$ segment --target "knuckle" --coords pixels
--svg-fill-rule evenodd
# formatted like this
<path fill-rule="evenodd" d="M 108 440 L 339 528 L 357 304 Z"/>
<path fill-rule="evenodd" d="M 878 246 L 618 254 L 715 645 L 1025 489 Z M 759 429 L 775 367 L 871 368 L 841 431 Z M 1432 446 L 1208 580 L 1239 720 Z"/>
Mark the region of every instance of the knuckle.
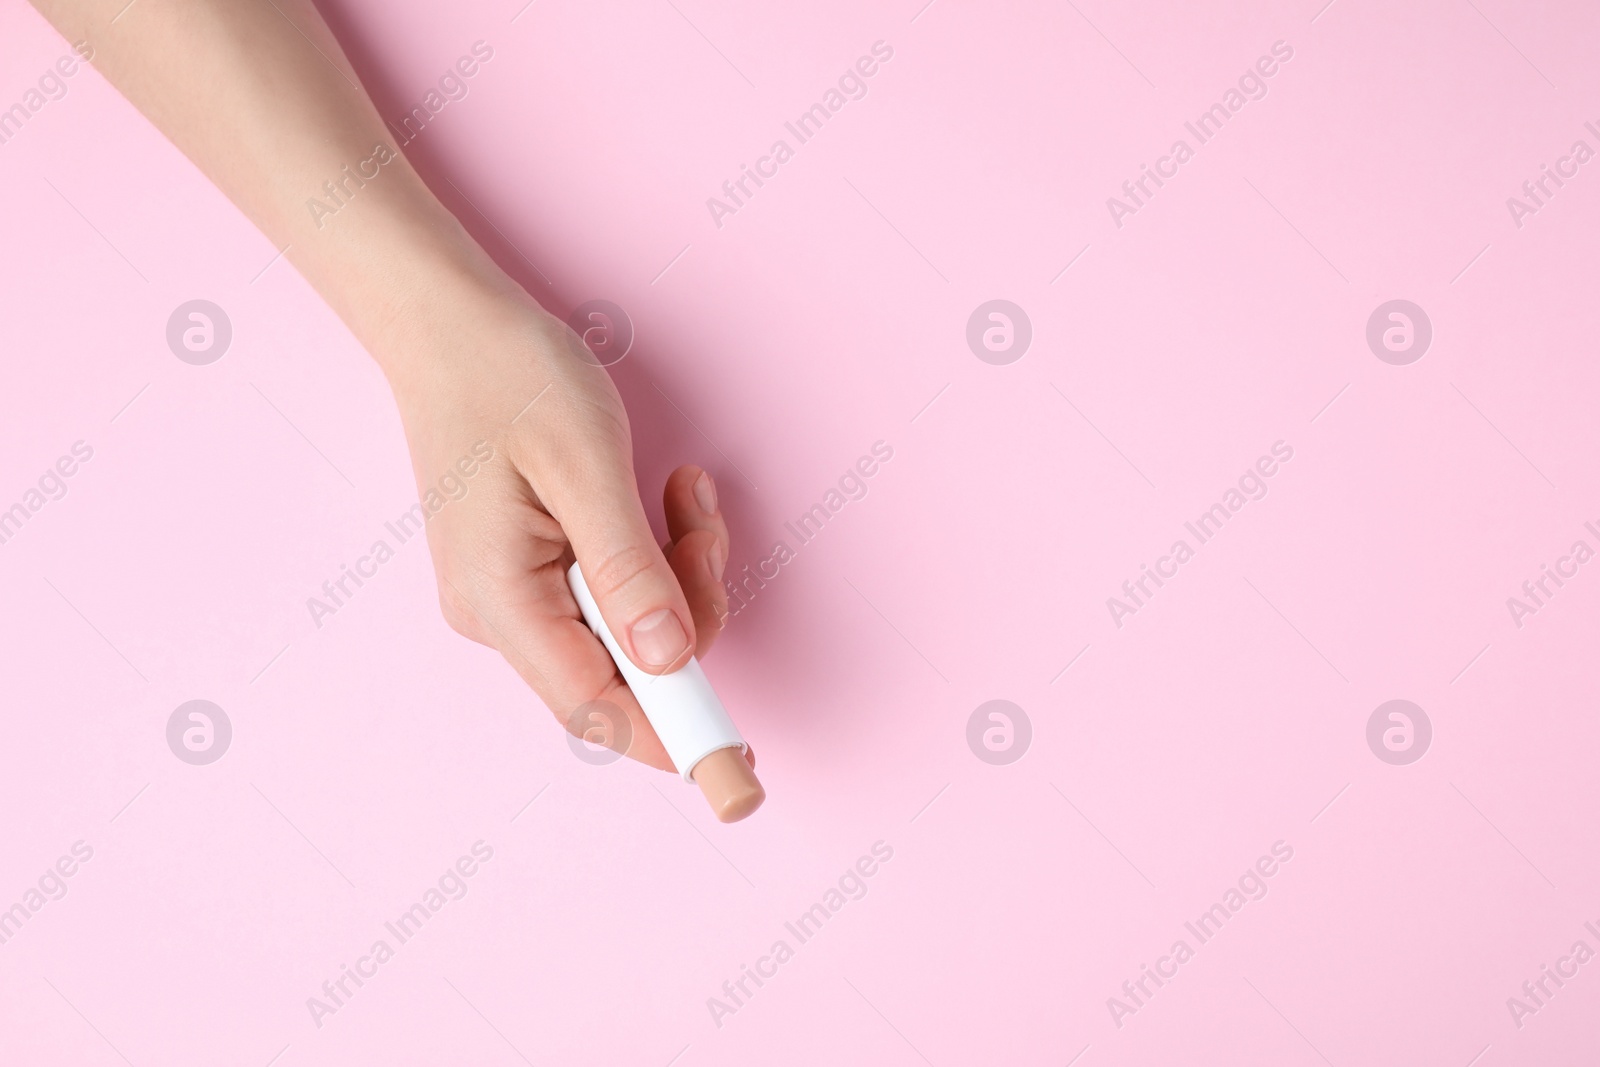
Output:
<path fill-rule="evenodd" d="M 482 627 L 477 611 L 453 585 L 446 581 L 441 581 L 438 586 L 441 614 L 451 629 L 460 635 L 476 642 L 487 644 L 482 634 Z"/>
<path fill-rule="evenodd" d="M 648 547 L 637 545 L 628 545 L 614 551 L 602 558 L 592 575 L 584 575 L 598 597 L 606 598 L 621 595 L 648 583 L 655 571 L 655 553 Z"/>

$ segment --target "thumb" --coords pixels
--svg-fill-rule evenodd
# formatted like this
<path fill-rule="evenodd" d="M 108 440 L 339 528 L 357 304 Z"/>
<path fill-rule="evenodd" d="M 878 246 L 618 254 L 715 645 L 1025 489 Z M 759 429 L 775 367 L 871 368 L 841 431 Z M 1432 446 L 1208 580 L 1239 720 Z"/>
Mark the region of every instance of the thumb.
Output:
<path fill-rule="evenodd" d="M 624 461 L 606 464 L 603 469 L 588 468 L 581 492 L 562 486 L 552 503 L 586 581 L 609 628 L 633 663 L 650 674 L 668 674 L 687 663 L 696 644 L 693 618 L 677 576 L 668 563 L 646 519 L 631 466 Z"/>

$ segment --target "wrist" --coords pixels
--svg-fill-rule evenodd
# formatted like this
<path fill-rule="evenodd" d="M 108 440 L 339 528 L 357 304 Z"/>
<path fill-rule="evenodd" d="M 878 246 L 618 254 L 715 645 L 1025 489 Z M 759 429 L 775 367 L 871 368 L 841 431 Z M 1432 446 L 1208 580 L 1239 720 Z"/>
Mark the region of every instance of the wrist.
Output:
<path fill-rule="evenodd" d="M 472 339 L 501 329 L 560 328 L 519 284 L 507 275 L 407 167 L 383 195 L 352 205 L 325 232 L 311 233 L 293 258 L 377 362 L 397 392 L 475 356 Z"/>

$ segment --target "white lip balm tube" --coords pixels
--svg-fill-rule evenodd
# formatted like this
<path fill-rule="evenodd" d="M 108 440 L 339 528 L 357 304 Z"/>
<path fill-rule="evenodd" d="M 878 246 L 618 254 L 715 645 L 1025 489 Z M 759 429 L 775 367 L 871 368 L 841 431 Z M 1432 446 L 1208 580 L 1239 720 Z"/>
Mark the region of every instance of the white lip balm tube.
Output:
<path fill-rule="evenodd" d="M 696 659 L 669 675 L 652 675 L 638 668 L 623 651 L 604 620 L 576 562 L 566 571 L 569 585 L 587 625 L 603 643 L 683 779 L 698 784 L 721 822 L 734 822 L 751 814 L 763 801 L 766 795 L 744 755 L 748 748 Z"/>

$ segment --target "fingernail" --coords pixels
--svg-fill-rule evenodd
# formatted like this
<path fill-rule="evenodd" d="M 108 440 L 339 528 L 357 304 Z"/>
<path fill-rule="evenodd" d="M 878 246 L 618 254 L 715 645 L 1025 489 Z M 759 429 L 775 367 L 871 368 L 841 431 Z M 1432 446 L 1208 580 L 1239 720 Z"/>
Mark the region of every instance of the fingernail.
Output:
<path fill-rule="evenodd" d="M 719 541 L 714 543 L 708 553 L 708 565 L 714 577 L 719 583 L 722 579 L 726 563 L 726 555 L 722 545 Z"/>
<path fill-rule="evenodd" d="M 687 636 L 675 613 L 669 609 L 662 609 L 643 618 L 632 627 L 631 636 L 634 651 L 645 663 L 654 666 L 665 666 L 677 660 L 688 647 Z"/>
<path fill-rule="evenodd" d="M 714 485 L 708 473 L 702 472 L 693 484 L 693 492 L 698 504 L 707 515 L 715 515 L 717 502 Z"/>

